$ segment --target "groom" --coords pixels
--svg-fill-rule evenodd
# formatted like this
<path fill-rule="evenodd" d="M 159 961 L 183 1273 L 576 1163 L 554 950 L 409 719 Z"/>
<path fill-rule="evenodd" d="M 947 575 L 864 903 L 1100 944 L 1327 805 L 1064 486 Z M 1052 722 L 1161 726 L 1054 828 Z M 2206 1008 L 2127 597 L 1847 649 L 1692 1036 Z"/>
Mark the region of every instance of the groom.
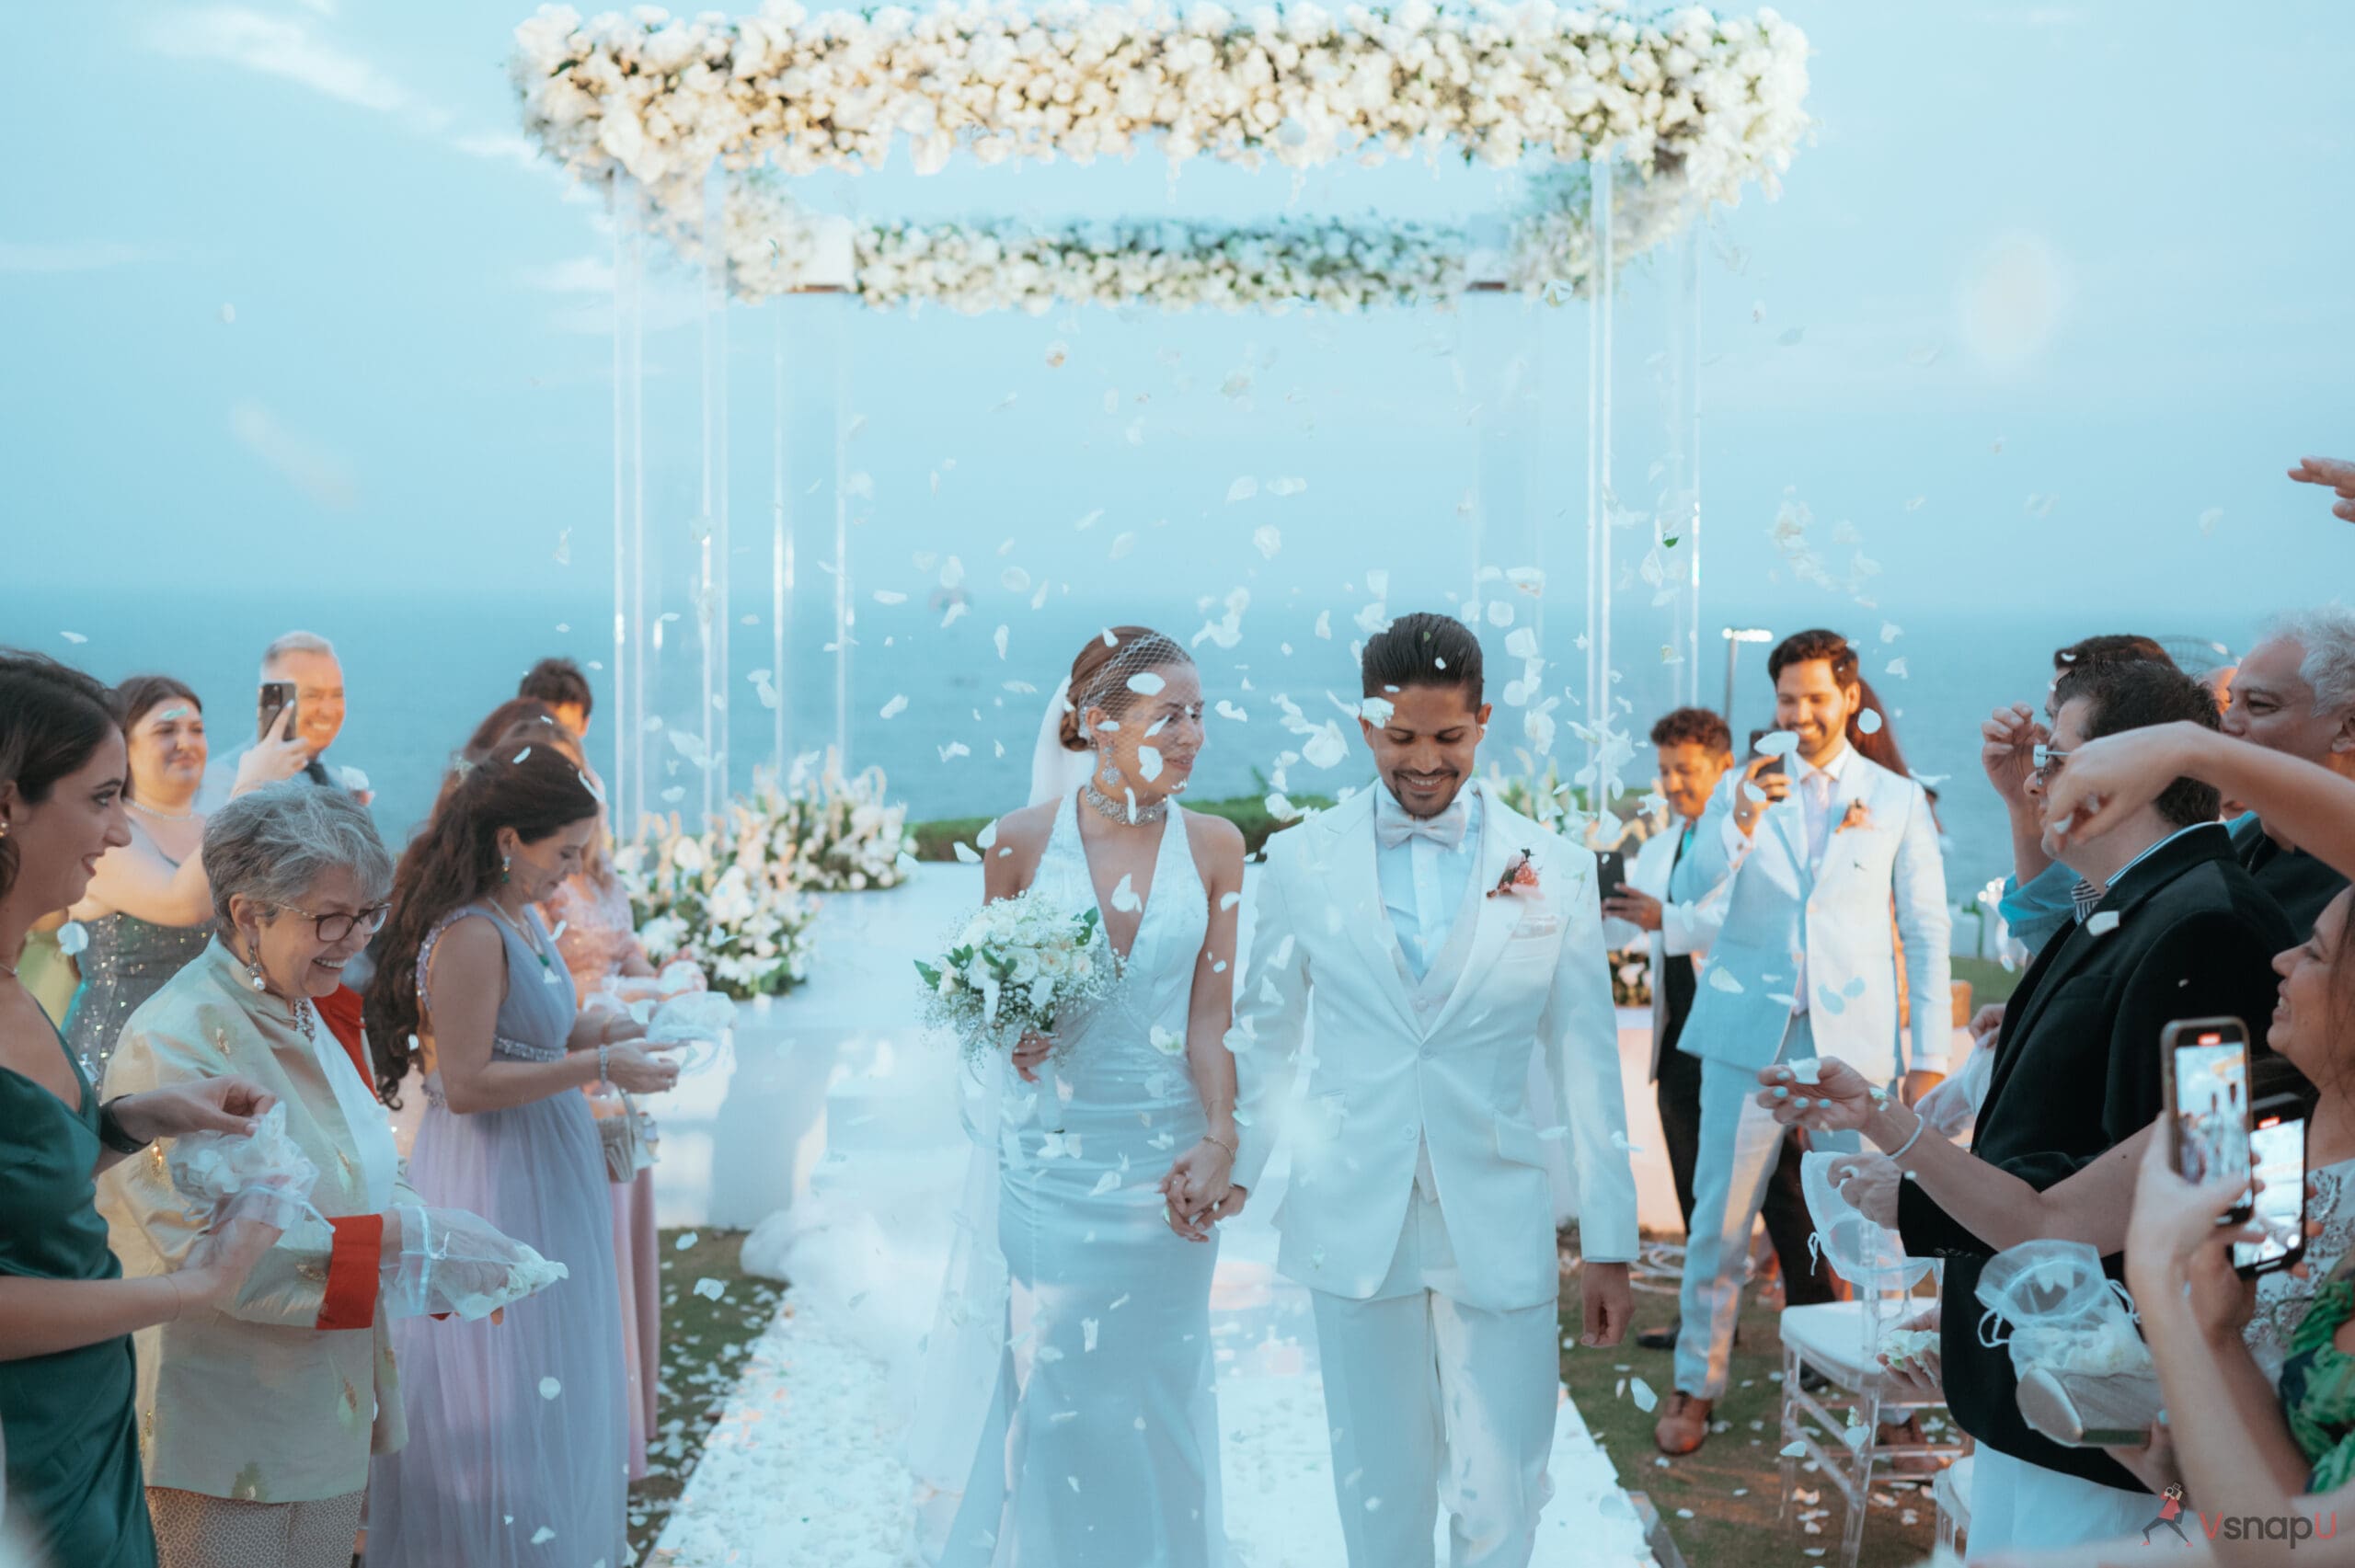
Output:
<path fill-rule="evenodd" d="M 1559 1376 L 1558 1270 L 1545 1142 L 1528 1098 L 1532 1050 L 1542 1048 L 1557 1094 L 1543 1119 L 1566 1123 L 1581 1200 L 1583 1345 L 1619 1344 L 1630 1315 L 1628 1268 L 1639 1244 L 1613 1007 L 1602 938 L 1594 857 L 1511 810 L 1472 777 L 1487 719 L 1479 643 L 1457 618 L 1415 613 L 1373 638 L 1362 654 L 1363 731 L 1383 783 L 1272 841 L 1258 879 L 1251 958 L 1231 1036 L 1250 1110 L 1233 1178 L 1241 1189 L 1259 1182 L 1297 1071 L 1306 1071 L 1305 1097 L 1292 1119 L 1293 1174 L 1278 1218 L 1281 1270 L 1312 1290 L 1340 1514 L 1350 1568 L 1429 1568 L 1438 1502 L 1449 1506 L 1455 1568 L 1525 1565 L 1545 1498 Z"/>

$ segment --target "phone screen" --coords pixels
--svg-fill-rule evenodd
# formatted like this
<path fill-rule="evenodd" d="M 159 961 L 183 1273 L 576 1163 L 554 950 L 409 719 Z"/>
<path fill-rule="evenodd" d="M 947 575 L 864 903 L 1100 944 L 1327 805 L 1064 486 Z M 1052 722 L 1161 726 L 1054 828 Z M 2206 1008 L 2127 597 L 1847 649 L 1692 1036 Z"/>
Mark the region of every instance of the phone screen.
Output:
<path fill-rule="evenodd" d="M 2246 1179 L 2251 1165 L 2246 1039 L 2227 1037 L 2221 1030 L 2202 1030 L 2188 1043 L 2176 1044 L 2173 1056 L 2174 1117 L 2177 1165 L 2183 1177 L 2195 1185 L 2225 1178 Z"/>
<path fill-rule="evenodd" d="M 297 688 L 293 681 L 271 681 L 261 682 L 258 695 L 257 737 L 259 741 L 270 739 L 284 712 L 295 707 L 297 703 Z"/>
<path fill-rule="evenodd" d="M 2250 1134 L 2249 1142 L 2255 1174 L 2265 1184 L 2255 1198 L 2251 1222 L 2266 1232 L 2261 1242 L 2234 1244 L 2234 1264 L 2239 1269 L 2257 1269 L 2286 1258 L 2301 1247 L 2303 1238 L 2303 1208 L 2305 1123 L 2302 1116 L 2267 1116 Z"/>

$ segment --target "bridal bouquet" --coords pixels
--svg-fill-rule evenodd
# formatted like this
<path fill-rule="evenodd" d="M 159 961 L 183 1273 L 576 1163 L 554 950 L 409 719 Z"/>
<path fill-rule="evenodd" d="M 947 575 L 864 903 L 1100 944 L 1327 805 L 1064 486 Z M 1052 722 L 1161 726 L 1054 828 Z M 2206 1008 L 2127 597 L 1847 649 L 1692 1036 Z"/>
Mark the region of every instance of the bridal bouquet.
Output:
<path fill-rule="evenodd" d="M 970 919 L 946 952 L 930 961 L 916 960 L 916 968 L 928 992 L 927 1021 L 958 1034 L 970 1056 L 1009 1053 L 1027 1030 L 1051 1031 L 1058 1018 L 1073 1007 L 1106 995 L 1117 979 L 1117 967 L 1095 908 L 1075 913 L 1034 889 L 1013 898 L 990 902 Z"/>

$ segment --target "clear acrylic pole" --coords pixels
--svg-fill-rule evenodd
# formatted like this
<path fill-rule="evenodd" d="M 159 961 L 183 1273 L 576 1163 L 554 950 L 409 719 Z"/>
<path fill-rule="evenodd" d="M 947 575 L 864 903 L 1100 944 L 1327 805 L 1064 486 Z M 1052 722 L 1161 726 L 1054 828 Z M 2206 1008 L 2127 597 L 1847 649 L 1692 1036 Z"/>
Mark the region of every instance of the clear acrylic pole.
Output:
<path fill-rule="evenodd" d="M 1607 148 L 1590 164 L 1590 212 L 1593 269 L 1591 282 L 1588 395 L 1587 570 L 1587 722 L 1595 738 L 1590 745 L 1590 762 L 1599 761 L 1604 729 L 1614 723 L 1611 623 L 1613 599 L 1611 520 L 1614 498 L 1611 481 L 1614 275 L 1612 202 L 1614 166 Z M 1600 775 L 1591 809 L 1603 810 Z"/>
<path fill-rule="evenodd" d="M 834 649 L 835 655 L 834 748 L 844 777 L 851 776 L 853 766 L 850 744 L 851 662 L 856 620 L 850 557 L 848 486 L 850 482 L 848 444 L 851 428 L 848 338 L 853 303 L 847 295 L 836 306 L 838 312 L 833 339 L 834 432 L 833 485 L 834 507 Z"/>
<path fill-rule="evenodd" d="M 609 784 L 609 818 L 614 830 L 624 841 L 636 838 L 646 809 L 645 742 L 648 720 L 648 662 L 644 550 L 643 306 L 645 219 L 643 189 L 626 174 L 615 174 L 612 189 L 615 235 L 614 455 L 615 596 L 614 615 L 614 773 Z"/>
<path fill-rule="evenodd" d="M 772 455 L 773 459 L 771 571 L 773 743 L 769 767 L 781 779 L 788 762 L 788 736 L 791 726 L 794 685 L 787 669 L 788 628 L 794 610 L 796 581 L 795 544 L 788 499 L 787 451 L 787 404 L 786 369 L 787 300 L 771 304 L 775 319 L 772 384 L 773 412 Z"/>
<path fill-rule="evenodd" d="M 703 753 L 703 813 L 707 823 L 729 791 L 726 693 L 715 685 L 727 680 L 730 605 L 728 584 L 729 560 L 727 432 L 728 421 L 727 316 L 728 272 L 724 229 L 726 189 L 721 166 L 715 161 L 706 178 L 702 236 L 705 270 L 701 321 L 702 477 L 695 608 L 700 656 L 700 714 Z"/>
<path fill-rule="evenodd" d="M 1662 510 L 1665 534 L 1678 541 L 1668 553 L 1682 557 L 1683 589 L 1677 610 L 1682 634 L 1679 641 L 1684 658 L 1682 700 L 1688 705 L 1701 705 L 1702 551 L 1700 497 L 1700 422 L 1698 378 L 1700 222 L 1706 213 L 1696 210 L 1673 244 L 1676 253 L 1669 259 L 1677 285 L 1667 292 L 1669 360 L 1670 472 L 1672 503 Z"/>

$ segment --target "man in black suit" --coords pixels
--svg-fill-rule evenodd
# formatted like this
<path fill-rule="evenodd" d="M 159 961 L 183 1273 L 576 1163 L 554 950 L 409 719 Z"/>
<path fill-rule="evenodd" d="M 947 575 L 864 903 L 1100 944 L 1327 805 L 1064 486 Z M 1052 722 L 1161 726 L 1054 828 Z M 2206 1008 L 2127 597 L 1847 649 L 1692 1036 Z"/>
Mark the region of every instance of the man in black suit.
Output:
<path fill-rule="evenodd" d="M 1956 1421 L 1977 1439 L 1972 1527 L 1973 1552 L 2074 1545 L 2133 1534 L 2152 1509 L 2146 1489 L 2100 1449 L 2057 1446 L 2030 1430 L 2019 1413 L 2009 1349 L 1982 1345 L 1976 1283 L 1993 1253 L 2039 1233 L 2035 1202 L 1988 1203 L 1999 1188 L 2032 1199 L 2097 1162 L 2114 1185 L 2099 1223 L 2079 1220 L 2075 1238 L 2121 1246 L 2131 1173 L 2104 1156 L 2153 1124 L 2163 1105 L 2160 1034 L 2167 1021 L 2189 1017 L 2238 1016 L 2260 1039 L 2277 993 L 2270 958 L 2293 943 L 2287 920 L 2235 861 L 2213 788 L 2179 777 L 2155 799 L 2097 837 L 2051 847 L 2082 878 L 2075 915 L 2045 944 L 2006 1008 L 1970 1155 L 1922 1134 L 1919 1117 L 1894 1101 L 1874 1106 L 1855 1072 L 1826 1070 L 1826 1093 L 1841 1095 L 1846 1116 L 1914 1179 L 1896 1182 L 1890 1208 L 1909 1254 L 1945 1260 L 1940 1321 L 1943 1391 Z M 2052 738 L 2028 787 L 2038 795 L 2072 750 L 2101 736 L 2181 720 L 2219 727 L 2212 696 L 2173 667 L 2141 662 L 2072 671 L 2057 685 Z M 1993 1242 L 1948 1210 L 1968 1209 L 1982 1230 L 2030 1229 Z M 1782 1096 L 1815 1095 L 1806 1083 L 1777 1078 Z"/>
<path fill-rule="evenodd" d="M 2333 606 L 2278 617 L 2235 672 L 2222 726 L 2225 732 L 2355 778 L 2355 611 Z M 2310 933 L 2320 912 L 2349 881 L 2315 856 L 2271 836 L 2253 813 L 2232 825 L 2235 857 L 2281 908 L 2299 940 Z"/>

